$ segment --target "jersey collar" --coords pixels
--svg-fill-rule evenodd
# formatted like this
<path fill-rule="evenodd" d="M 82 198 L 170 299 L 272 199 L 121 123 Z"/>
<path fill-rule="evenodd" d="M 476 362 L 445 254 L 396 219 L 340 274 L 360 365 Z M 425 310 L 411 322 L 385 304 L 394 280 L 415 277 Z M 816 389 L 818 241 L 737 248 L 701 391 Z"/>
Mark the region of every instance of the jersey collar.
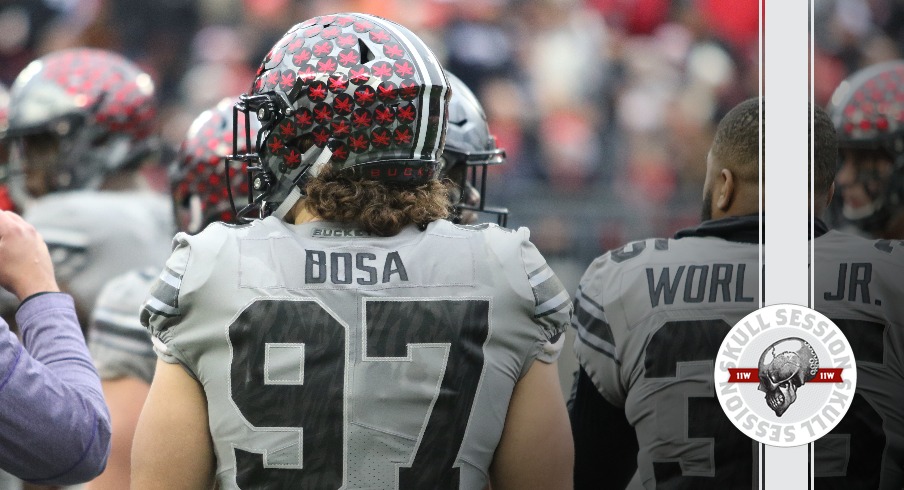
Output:
<path fill-rule="evenodd" d="M 715 237 L 734 242 L 745 243 L 759 243 L 760 231 L 760 215 L 744 215 L 742 216 L 735 216 L 714 220 L 706 221 L 695 227 L 688 228 L 678 231 L 675 235 L 676 239 L 691 237 Z M 820 219 L 816 219 L 814 223 L 814 231 L 817 238 L 828 232 L 828 226 Z"/>

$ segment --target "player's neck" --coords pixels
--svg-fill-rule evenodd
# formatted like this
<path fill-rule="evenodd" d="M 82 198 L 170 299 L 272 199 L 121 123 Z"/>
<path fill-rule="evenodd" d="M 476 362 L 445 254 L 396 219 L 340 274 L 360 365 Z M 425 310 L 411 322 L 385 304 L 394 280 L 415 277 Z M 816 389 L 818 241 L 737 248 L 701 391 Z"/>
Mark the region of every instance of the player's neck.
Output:
<path fill-rule="evenodd" d="M 291 213 L 292 219 L 290 221 L 296 224 L 302 224 L 322 220 L 319 216 L 308 209 L 303 199 L 300 199 L 293 207 Z"/>

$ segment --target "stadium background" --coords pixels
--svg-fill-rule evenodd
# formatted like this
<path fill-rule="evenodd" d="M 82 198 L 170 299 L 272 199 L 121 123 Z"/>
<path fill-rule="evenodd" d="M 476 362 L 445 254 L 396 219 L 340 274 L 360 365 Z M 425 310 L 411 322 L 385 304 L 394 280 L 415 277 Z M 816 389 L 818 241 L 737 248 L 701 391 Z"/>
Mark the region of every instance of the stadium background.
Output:
<path fill-rule="evenodd" d="M 162 106 L 159 131 L 172 148 L 177 146 L 193 118 L 221 98 L 247 91 L 259 61 L 289 27 L 312 16 L 339 11 L 369 12 L 401 23 L 421 35 L 449 69 L 474 89 L 488 113 L 491 130 L 508 153 L 508 164 L 493 169 L 486 199 L 510 209 L 509 226 L 529 226 L 533 240 L 572 294 L 585 267 L 600 253 L 634 239 L 671 234 L 698 221 L 705 158 L 717 120 L 736 103 L 758 93 L 758 0 L 413 0 L 0 0 L 0 81 L 9 86 L 27 62 L 50 51 L 71 46 L 93 46 L 120 52 L 147 70 L 154 79 Z M 901 56 L 904 51 L 904 3 L 896 0 L 814 0 L 815 102 L 824 106 L 838 82 L 861 66 Z M 563 390 L 569 390 L 571 373 L 576 367 L 569 341 L 561 362 Z M 152 170 L 152 183 L 166 191 L 165 170 Z"/>

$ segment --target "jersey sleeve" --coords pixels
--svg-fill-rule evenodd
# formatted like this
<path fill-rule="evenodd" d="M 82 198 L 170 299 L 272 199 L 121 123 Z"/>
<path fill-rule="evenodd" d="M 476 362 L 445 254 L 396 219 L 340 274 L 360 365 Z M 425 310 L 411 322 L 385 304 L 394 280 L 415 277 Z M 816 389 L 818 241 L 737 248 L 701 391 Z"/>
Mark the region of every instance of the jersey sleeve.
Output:
<path fill-rule="evenodd" d="M 618 407 L 624 406 L 627 390 L 621 378 L 620 370 L 622 363 L 621 355 L 617 347 L 616 334 L 610 322 L 604 305 L 608 296 L 617 288 L 618 278 L 612 272 L 610 255 L 606 254 L 593 262 L 582 277 L 575 297 L 572 324 L 575 330 L 574 350 L 581 366 L 607 401 Z"/>
<path fill-rule="evenodd" d="M 92 314 L 89 328 L 88 345 L 96 368 L 102 379 L 106 380 L 124 377 L 133 377 L 150 383 L 155 369 L 156 357 L 148 331 L 141 325 L 139 315 L 144 301 L 152 284 L 157 277 L 160 268 L 149 267 L 128 272 L 109 281 L 101 291 Z"/>
<path fill-rule="evenodd" d="M 488 239 L 492 252 L 498 255 L 506 268 L 512 286 L 525 305 L 526 313 L 535 332 L 536 342 L 528 360 L 536 359 L 546 363 L 551 363 L 557 361 L 564 343 L 564 332 L 570 322 L 571 312 L 571 299 L 566 289 L 535 246 L 530 242 L 528 229 L 522 228 L 515 231 L 494 227 L 490 227 Z M 524 368 L 529 367 L 529 361 Z"/>
<path fill-rule="evenodd" d="M 228 227 L 215 222 L 196 235 L 178 233 L 173 240 L 173 252 L 151 286 L 140 313 L 141 324 L 149 330 L 154 349 L 160 359 L 166 362 L 183 364 L 192 374 L 196 372 L 193 362 L 180 347 L 180 341 L 191 326 L 204 318 L 204 310 L 193 311 L 194 304 L 217 304 L 209 295 L 217 295 L 210 290 L 216 286 L 212 277 L 218 269 L 235 269 L 235 264 L 229 263 L 236 257 L 224 255 L 223 248 L 228 236 Z M 229 298 L 218 297 L 222 302 Z"/>
<path fill-rule="evenodd" d="M 111 424 L 98 376 L 92 364 L 75 312 L 73 301 L 70 296 L 59 293 L 46 293 L 27 298 L 15 315 L 22 337 L 21 344 L 5 322 L 0 320 L 0 395 L 3 401 L 0 405 L 0 467 L 26 481 L 42 484 L 72 485 L 90 480 L 103 471 L 110 450 Z"/>
<path fill-rule="evenodd" d="M 571 298 L 564 286 L 537 249 L 531 242 L 525 239 L 522 243 L 522 258 L 534 299 L 533 321 L 539 328 L 545 339 L 537 356 L 538 360 L 548 363 L 555 361 L 560 355 L 564 342 L 564 333 L 570 321 L 572 312 Z"/>
<path fill-rule="evenodd" d="M 180 233 L 174 239 L 174 249 L 172 254 L 157 278 L 152 284 L 140 313 L 140 322 L 149 332 L 154 349 L 159 357 L 166 362 L 173 363 L 185 362 L 184 358 L 180 359 L 178 352 L 171 344 L 175 330 L 179 325 L 187 306 L 180 298 L 183 278 L 186 273 L 192 250 L 188 236 Z"/>

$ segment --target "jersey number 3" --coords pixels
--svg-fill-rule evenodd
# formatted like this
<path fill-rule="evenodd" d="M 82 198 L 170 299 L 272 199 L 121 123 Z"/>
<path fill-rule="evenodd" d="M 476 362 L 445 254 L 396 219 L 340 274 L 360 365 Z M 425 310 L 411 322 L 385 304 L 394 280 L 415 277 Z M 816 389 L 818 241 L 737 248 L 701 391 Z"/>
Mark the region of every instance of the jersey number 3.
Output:
<path fill-rule="evenodd" d="M 345 326 L 318 303 L 312 301 L 260 300 L 247 307 L 230 326 L 228 332 L 233 351 L 231 366 L 231 397 L 239 411 L 256 430 L 278 432 L 296 440 L 284 447 L 261 453 L 235 448 L 236 482 L 240 488 L 297 489 L 339 489 L 344 481 L 345 394 L 347 333 Z M 464 436 L 484 364 L 483 346 L 487 338 L 489 302 L 480 300 L 373 300 L 365 302 L 364 330 L 366 350 L 360 362 L 389 361 L 406 362 L 408 347 L 417 344 L 448 347 L 447 360 L 441 383 L 432 400 L 426 400 L 424 404 L 432 404 L 414 454 L 407 464 L 398 469 L 397 488 L 459 489 L 459 468 L 453 467 Z M 298 356 L 298 372 L 273 374 L 270 370 L 270 357 L 277 351 Z"/>

